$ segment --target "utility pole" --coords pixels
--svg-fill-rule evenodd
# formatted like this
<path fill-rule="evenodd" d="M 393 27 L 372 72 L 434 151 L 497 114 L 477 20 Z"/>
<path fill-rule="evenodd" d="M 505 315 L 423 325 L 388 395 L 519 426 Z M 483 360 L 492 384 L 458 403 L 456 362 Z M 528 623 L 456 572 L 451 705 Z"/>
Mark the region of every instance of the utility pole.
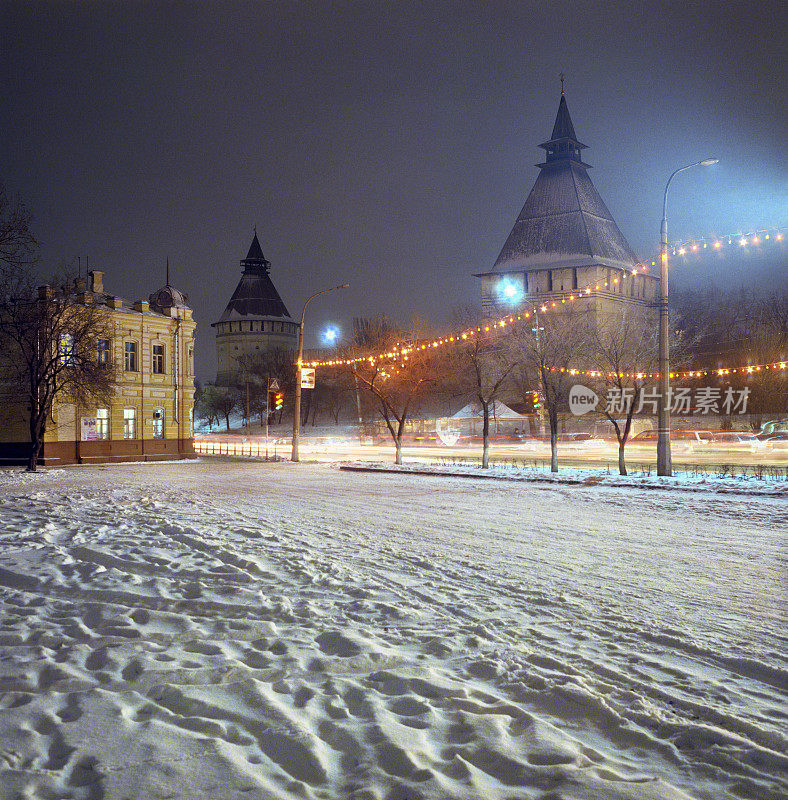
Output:
<path fill-rule="evenodd" d="M 296 366 L 296 376 L 294 411 L 292 443 L 291 459 L 294 463 L 299 461 L 299 441 L 300 425 L 301 403 L 301 378 L 303 359 L 303 343 L 304 321 L 306 309 L 311 300 L 320 295 L 339 289 L 348 288 L 350 284 L 343 284 L 332 288 L 315 293 L 306 300 L 303 307 L 300 320 L 298 346 Z"/>

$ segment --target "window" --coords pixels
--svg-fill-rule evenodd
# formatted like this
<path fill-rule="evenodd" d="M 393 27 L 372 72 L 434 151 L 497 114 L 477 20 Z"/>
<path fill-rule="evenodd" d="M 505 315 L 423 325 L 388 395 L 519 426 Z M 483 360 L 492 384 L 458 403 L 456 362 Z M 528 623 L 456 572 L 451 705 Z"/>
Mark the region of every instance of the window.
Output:
<path fill-rule="evenodd" d="M 189 376 L 194 374 L 194 351 L 191 346 L 188 350 L 188 365 L 187 367 Z"/>
<path fill-rule="evenodd" d="M 153 411 L 153 430 L 152 437 L 155 439 L 164 439 L 164 421 L 165 423 L 164 409 L 158 408 Z"/>
<path fill-rule="evenodd" d="M 109 440 L 110 436 L 110 410 L 107 408 L 98 408 L 96 414 L 96 425 L 97 439 L 102 440 Z M 107 362 L 99 362 L 103 364 Z"/>
<path fill-rule="evenodd" d="M 124 439 L 137 439 L 137 412 L 136 408 L 124 408 Z"/>
<path fill-rule="evenodd" d="M 58 352 L 58 359 L 61 366 L 73 367 L 75 362 L 75 344 L 73 335 L 69 333 L 63 333 L 59 335 Z"/>
<path fill-rule="evenodd" d="M 99 339 L 97 344 L 98 346 L 98 353 L 97 360 L 99 364 L 110 364 L 110 341 L 107 339 Z"/>
<path fill-rule="evenodd" d="M 124 342 L 124 371 L 137 371 L 138 368 L 137 363 L 137 346 L 136 342 Z"/>
<path fill-rule="evenodd" d="M 163 344 L 153 344 L 152 349 L 152 372 L 155 374 L 164 374 L 164 351 L 165 349 Z"/>

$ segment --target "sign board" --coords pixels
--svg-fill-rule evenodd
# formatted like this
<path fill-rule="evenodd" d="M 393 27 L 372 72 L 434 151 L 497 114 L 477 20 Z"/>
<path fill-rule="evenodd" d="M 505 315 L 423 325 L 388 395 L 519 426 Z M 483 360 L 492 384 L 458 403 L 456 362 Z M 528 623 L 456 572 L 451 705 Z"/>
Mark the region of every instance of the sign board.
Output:
<path fill-rule="evenodd" d="M 301 388 L 313 389 L 315 386 L 315 368 L 301 368 Z"/>
<path fill-rule="evenodd" d="M 94 441 L 98 439 L 97 430 L 96 417 L 81 417 L 81 433 L 80 437 L 82 441 Z"/>
<path fill-rule="evenodd" d="M 275 392 L 280 390 L 279 380 L 275 378 L 270 378 L 268 384 L 268 391 Z"/>

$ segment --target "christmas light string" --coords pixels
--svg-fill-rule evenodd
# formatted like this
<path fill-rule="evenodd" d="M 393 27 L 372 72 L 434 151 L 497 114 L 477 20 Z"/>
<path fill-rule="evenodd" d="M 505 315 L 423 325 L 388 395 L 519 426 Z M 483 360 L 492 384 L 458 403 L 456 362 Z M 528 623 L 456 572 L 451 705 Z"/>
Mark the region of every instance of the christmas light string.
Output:
<path fill-rule="evenodd" d="M 566 296 L 559 300 L 547 300 L 543 303 L 534 305 L 532 310 L 510 315 L 495 321 L 489 321 L 456 334 L 426 342 L 409 344 L 405 346 L 396 345 L 388 352 L 364 355 L 346 359 L 315 360 L 304 362 L 304 366 L 315 367 L 351 366 L 365 362 L 370 364 L 395 359 L 406 361 L 411 353 L 421 352 L 474 339 L 479 334 L 498 333 L 505 328 L 559 308 L 567 302 Z M 763 242 L 783 242 L 785 228 L 771 228 L 748 234 L 730 234 L 718 237 L 702 237 L 669 247 L 671 255 L 685 255 L 687 251 L 694 252 L 711 247 L 716 250 L 731 245 L 745 246 L 749 244 L 759 245 Z M 711 375 L 752 374 L 772 370 L 785 371 L 786 361 L 777 362 L 733 368 L 723 368 L 670 373 L 670 378 L 684 378 L 703 377 Z M 587 298 L 610 288 L 610 281 L 601 281 L 562 294 L 567 295 L 570 303 Z M 629 274 L 647 273 L 650 266 L 656 266 L 658 257 L 637 263 Z M 627 378 L 658 378 L 660 373 L 646 372 L 625 373 Z M 574 375 L 601 377 L 604 373 L 598 371 L 568 370 L 560 369 Z M 620 283 L 619 277 L 612 280 L 614 286 Z M 614 377 L 617 373 L 611 372 L 607 376 Z"/>

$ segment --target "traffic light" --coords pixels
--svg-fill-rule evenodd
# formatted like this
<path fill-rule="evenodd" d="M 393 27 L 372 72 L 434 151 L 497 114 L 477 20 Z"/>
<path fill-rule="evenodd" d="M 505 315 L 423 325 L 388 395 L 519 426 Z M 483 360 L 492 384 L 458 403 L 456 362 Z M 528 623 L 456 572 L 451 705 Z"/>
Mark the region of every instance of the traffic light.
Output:
<path fill-rule="evenodd" d="M 283 408 L 284 398 L 284 394 L 281 390 L 274 393 L 274 410 L 279 411 Z"/>
<path fill-rule="evenodd" d="M 542 407 L 541 396 L 538 391 L 532 391 L 532 406 L 535 413 L 537 413 Z"/>

